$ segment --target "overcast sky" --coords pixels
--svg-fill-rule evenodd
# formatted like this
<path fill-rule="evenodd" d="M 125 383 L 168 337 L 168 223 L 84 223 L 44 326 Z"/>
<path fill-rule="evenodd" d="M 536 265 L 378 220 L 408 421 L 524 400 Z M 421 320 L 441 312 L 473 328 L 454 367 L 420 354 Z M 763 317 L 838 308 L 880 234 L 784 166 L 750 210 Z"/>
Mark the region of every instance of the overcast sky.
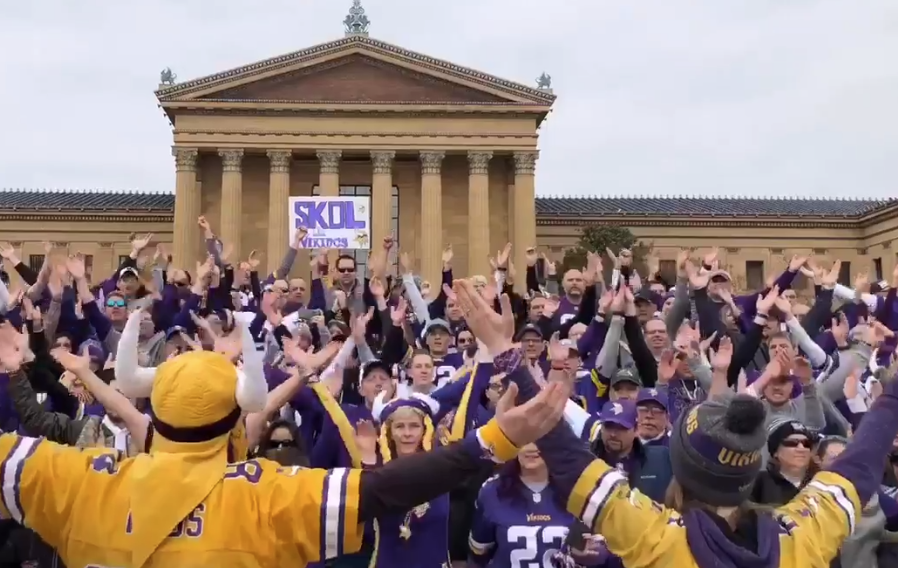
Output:
<path fill-rule="evenodd" d="M 547 3 L 535 0 L 362 0 L 371 21 L 371 37 L 533 86 L 541 71 L 549 72 L 558 101 L 541 131 L 537 187 L 541 195 L 708 195 L 892 197 L 898 178 L 898 5 L 892 0 L 566 0 Z M 342 37 L 342 21 L 352 0 L 152 0 L 120 2 L 109 0 L 42 0 L 31 2 L 4 2 L 0 10 L 0 87 L 0 187 L 130 189 L 171 192 L 174 182 L 170 129 L 153 96 L 162 69 L 169 66 L 184 81 Z"/>

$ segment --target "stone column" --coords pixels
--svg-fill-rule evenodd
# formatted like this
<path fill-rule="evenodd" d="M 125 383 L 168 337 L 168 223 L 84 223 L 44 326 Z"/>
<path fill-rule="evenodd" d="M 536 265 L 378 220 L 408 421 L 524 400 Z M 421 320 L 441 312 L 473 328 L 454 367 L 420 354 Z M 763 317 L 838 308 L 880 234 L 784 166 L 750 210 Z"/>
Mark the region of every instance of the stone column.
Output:
<path fill-rule="evenodd" d="M 338 150 L 320 150 L 316 152 L 319 161 L 319 184 L 320 196 L 325 196 L 334 197 L 339 196 L 339 171 L 342 152 Z M 328 255 L 331 271 L 335 270 L 336 259 L 340 253 L 335 250 L 331 250 Z"/>
<path fill-rule="evenodd" d="M 339 170 L 342 151 L 327 151 L 319 150 L 316 154 L 319 160 L 320 167 L 319 180 L 320 196 L 339 196 Z"/>
<path fill-rule="evenodd" d="M 177 148 L 172 149 L 176 165 L 176 186 L 173 243 L 173 260 L 174 266 L 195 273 L 195 264 L 200 244 L 200 234 L 197 220 L 200 214 L 200 195 L 196 188 L 198 150 L 193 148 Z"/>
<path fill-rule="evenodd" d="M 515 152 L 514 156 L 515 166 L 515 184 L 514 209 L 512 220 L 514 227 L 513 255 L 518 277 L 515 283 L 515 290 L 521 293 L 526 292 L 526 282 L 522 276 L 526 268 L 526 248 L 536 246 L 535 178 L 535 164 L 538 157 L 538 150 L 527 152 Z"/>
<path fill-rule="evenodd" d="M 468 276 L 477 275 L 489 276 L 491 268 L 488 259 L 491 247 L 490 234 L 489 199 L 489 163 L 493 156 L 493 152 L 475 151 L 468 152 L 469 172 L 468 207 Z"/>
<path fill-rule="evenodd" d="M 242 161 L 244 154 L 243 149 L 226 149 L 218 151 L 222 161 L 221 214 L 219 236 L 222 241 L 231 245 L 232 249 L 230 260 L 234 262 L 238 261 L 241 257 L 242 226 L 241 222 L 242 210 Z"/>
<path fill-rule="evenodd" d="M 372 183 L 371 224 L 371 249 L 376 250 L 382 242 L 391 232 L 391 197 L 393 184 L 392 179 L 392 164 L 395 157 L 395 151 L 371 151 L 371 157 L 373 170 Z M 398 239 L 398 234 L 393 236 Z"/>
<path fill-rule="evenodd" d="M 285 253 L 290 243 L 291 235 L 289 224 L 289 213 L 288 206 L 290 194 L 290 173 L 292 162 L 292 152 L 288 150 L 268 150 L 267 155 L 270 162 L 269 202 L 268 221 L 268 239 L 266 256 L 269 274 L 278 268 Z"/>
<path fill-rule="evenodd" d="M 421 242 L 419 252 L 422 279 L 430 281 L 433 285 L 441 281 L 442 265 L 441 261 L 443 242 L 442 218 L 443 214 L 442 205 L 441 165 L 446 153 L 439 151 L 424 151 L 420 153 L 421 169 Z"/>

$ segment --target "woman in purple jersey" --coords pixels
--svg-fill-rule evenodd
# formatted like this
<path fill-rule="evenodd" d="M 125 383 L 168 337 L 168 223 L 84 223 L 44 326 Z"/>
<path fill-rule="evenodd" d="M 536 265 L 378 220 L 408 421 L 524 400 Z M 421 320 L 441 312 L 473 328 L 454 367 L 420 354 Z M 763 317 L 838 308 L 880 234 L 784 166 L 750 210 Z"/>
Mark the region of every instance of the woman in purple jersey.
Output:
<path fill-rule="evenodd" d="M 520 568 L 534 566 L 549 568 L 560 566 L 589 565 L 602 565 L 609 555 L 600 544 L 595 551 L 586 554 L 573 551 L 567 544 L 570 527 L 575 524 L 585 528 L 571 515 L 549 485 L 549 472 L 535 445 L 531 444 L 522 448 L 517 459 L 504 465 L 499 473 L 484 484 L 479 494 L 469 539 L 471 565 L 495 568 Z M 580 532 L 572 536 L 577 543 L 584 541 L 582 531 L 575 529 Z M 599 542 L 591 537 L 588 542 Z"/>
<path fill-rule="evenodd" d="M 370 566 L 374 568 L 390 568 L 396 566 L 414 566 L 418 568 L 443 568 L 449 561 L 448 547 L 449 497 L 448 493 L 404 513 L 379 517 L 374 521 L 375 535 L 375 546 Z M 414 392 L 407 398 L 396 398 L 385 402 L 388 393 L 381 393 L 372 408 L 372 416 L 381 423 L 378 433 L 369 422 L 358 427 L 357 443 L 362 454 L 363 468 L 374 468 L 403 457 L 431 450 L 438 442 L 434 429 L 433 418 L 439 411 L 439 403 L 429 396 Z"/>

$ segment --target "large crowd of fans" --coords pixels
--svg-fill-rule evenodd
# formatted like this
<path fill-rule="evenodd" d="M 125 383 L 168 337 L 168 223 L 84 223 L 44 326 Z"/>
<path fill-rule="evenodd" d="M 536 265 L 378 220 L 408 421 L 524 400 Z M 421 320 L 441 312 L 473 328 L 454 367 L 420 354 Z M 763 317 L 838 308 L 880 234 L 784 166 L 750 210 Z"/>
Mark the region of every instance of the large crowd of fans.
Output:
<path fill-rule="evenodd" d="M 306 231 L 300 229 L 276 271 L 262 274 L 258 255 L 236 260 L 203 217 L 207 257 L 194 267 L 174 267 L 164 246 L 152 244 L 152 235 L 133 236 L 131 254 L 109 279 L 91 283 L 79 252 L 48 244 L 44 264 L 37 273 L 22 262 L 12 245 L 0 243 L 5 269 L 0 287 L 0 429 L 80 448 L 110 448 L 127 457 L 150 451 L 154 432 L 148 400 L 121 384 L 153 380 L 154 369 L 189 351 L 224 353 L 244 374 L 261 373 L 269 388 L 263 411 L 247 413 L 230 457 L 234 463 L 265 458 L 286 467 L 378 469 L 393 461 L 455 442 L 487 423 L 508 399 L 509 382 L 483 341 L 483 322 L 474 322 L 469 288 L 496 314 L 539 385 L 561 380 L 571 391 L 563 422 L 592 454 L 617 471 L 627 485 L 654 502 L 684 512 L 684 501 L 729 482 L 688 468 L 679 451 L 678 423 L 691 435 L 715 419 L 693 411 L 705 401 L 755 399 L 763 406 L 761 441 L 744 451 L 731 444 L 715 456 L 720 466 L 755 467 L 748 483 L 737 484 L 746 501 L 773 509 L 790 503 L 841 455 L 896 371 L 898 268 L 888 282 L 874 282 L 860 274 L 852 287 L 838 284 L 839 262 L 825 266 L 798 255 L 760 291 L 737 290 L 711 247 L 697 257 L 684 250 L 678 258 L 676 281 L 664 281 L 654 258 L 639 275 L 630 250 L 589 253 L 586 266 L 562 272 L 534 247 L 526 251 L 527 266 L 513 269 L 510 244 L 492 258 L 493 274 L 454 275 L 451 243 L 442 252 L 442 282 L 422 282 L 405 252 L 397 251 L 390 237 L 375 245 L 363 274 L 353 256 L 312 250 L 310 282 L 290 277 Z M 366 526 L 361 550 L 321 560 L 317 565 L 428 568 L 475 566 L 510 568 L 665 566 L 636 559 L 623 531 L 601 535 L 587 513 L 573 513 L 538 445 L 527 444 L 514 460 L 478 472 L 452 491 L 401 514 L 385 514 Z M 830 564 L 841 568 L 898 567 L 898 480 L 898 448 L 877 464 L 877 487 Z M 14 514 L 1 522 L 0 566 L 62 566 L 61 557 Z M 813 283 L 813 299 L 803 297 L 791 287 L 799 275 Z M 642 536 L 631 547 L 649 545 Z"/>

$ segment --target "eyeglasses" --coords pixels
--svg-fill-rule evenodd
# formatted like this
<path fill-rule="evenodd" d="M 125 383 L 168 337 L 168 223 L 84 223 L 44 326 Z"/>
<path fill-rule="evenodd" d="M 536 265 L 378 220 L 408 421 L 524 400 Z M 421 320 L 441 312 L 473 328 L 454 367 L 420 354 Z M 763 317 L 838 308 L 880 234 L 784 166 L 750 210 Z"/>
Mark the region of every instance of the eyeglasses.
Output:
<path fill-rule="evenodd" d="M 490 383 L 488 387 L 488 390 L 496 392 L 503 392 L 504 390 L 504 386 L 500 383 Z"/>
<path fill-rule="evenodd" d="M 800 446 L 809 449 L 814 445 L 810 440 L 806 439 L 798 440 L 792 440 L 788 439 L 781 442 L 781 446 L 788 448 L 796 448 Z"/>
<path fill-rule="evenodd" d="M 288 447 L 292 447 L 294 444 L 294 440 L 271 440 L 269 444 L 269 449 L 280 449 Z"/>
<path fill-rule="evenodd" d="M 355 268 L 353 267 L 337 267 L 337 270 L 339 273 L 346 274 L 355 272 Z"/>
<path fill-rule="evenodd" d="M 126 302 L 122 299 L 109 299 L 106 303 L 107 307 L 114 308 L 122 308 L 126 307 Z"/>

